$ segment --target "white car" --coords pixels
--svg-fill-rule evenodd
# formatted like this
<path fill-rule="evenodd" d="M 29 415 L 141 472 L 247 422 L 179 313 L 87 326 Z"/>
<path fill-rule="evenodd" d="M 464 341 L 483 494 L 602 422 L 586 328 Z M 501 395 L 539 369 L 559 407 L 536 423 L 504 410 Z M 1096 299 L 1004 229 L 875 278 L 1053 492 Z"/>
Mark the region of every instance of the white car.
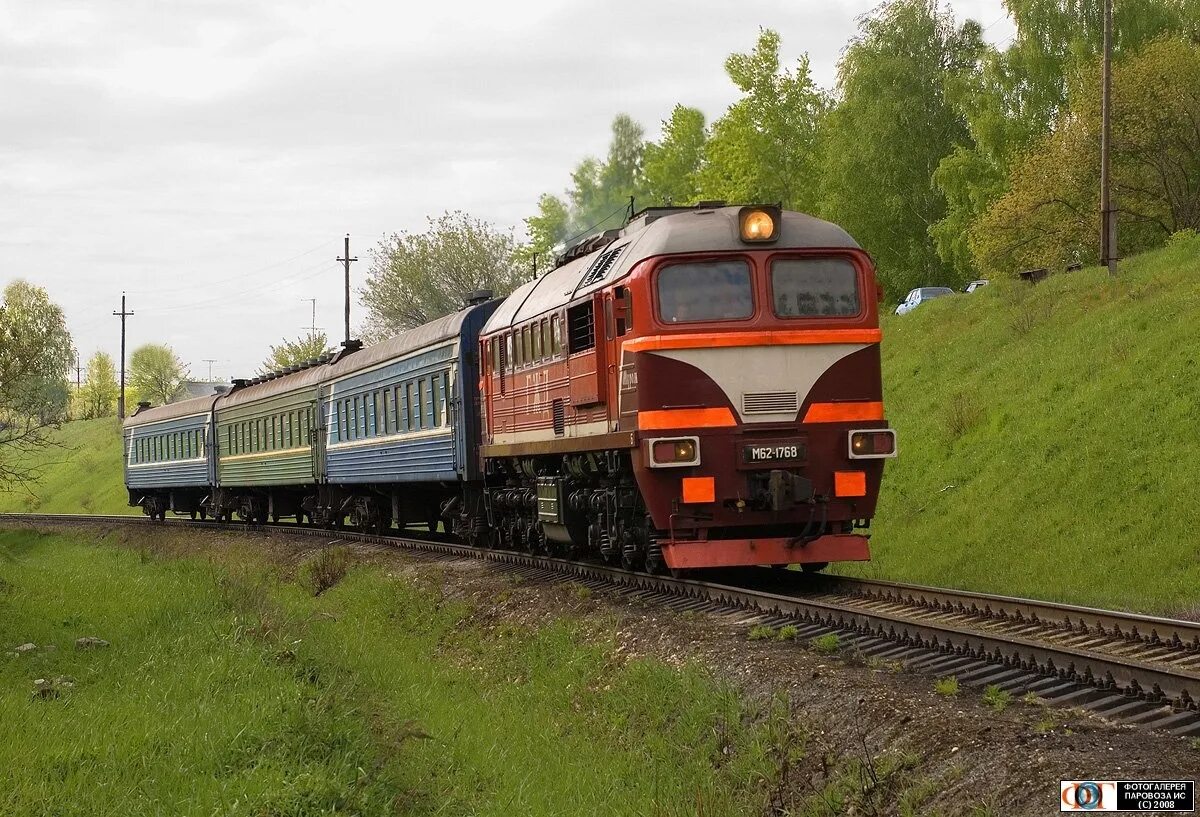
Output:
<path fill-rule="evenodd" d="M 988 285 L 990 283 L 988 279 L 981 279 L 970 282 L 963 290 L 964 293 L 972 293 L 978 289 Z"/>
<path fill-rule="evenodd" d="M 921 304 L 932 299 L 954 294 L 953 289 L 946 287 L 922 287 L 911 290 L 904 301 L 898 305 L 895 311 L 896 316 L 906 314 Z"/>

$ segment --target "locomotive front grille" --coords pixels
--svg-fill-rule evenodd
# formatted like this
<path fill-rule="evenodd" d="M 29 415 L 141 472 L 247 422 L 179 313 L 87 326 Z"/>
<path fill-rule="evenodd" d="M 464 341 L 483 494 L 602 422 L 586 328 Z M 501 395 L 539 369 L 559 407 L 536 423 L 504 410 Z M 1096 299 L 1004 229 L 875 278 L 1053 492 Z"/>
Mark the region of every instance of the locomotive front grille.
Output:
<path fill-rule="evenodd" d="M 797 413 L 799 408 L 799 401 L 797 391 L 779 391 L 777 392 L 756 392 L 742 393 L 742 413 L 747 415 L 762 414 L 770 414 Z"/>

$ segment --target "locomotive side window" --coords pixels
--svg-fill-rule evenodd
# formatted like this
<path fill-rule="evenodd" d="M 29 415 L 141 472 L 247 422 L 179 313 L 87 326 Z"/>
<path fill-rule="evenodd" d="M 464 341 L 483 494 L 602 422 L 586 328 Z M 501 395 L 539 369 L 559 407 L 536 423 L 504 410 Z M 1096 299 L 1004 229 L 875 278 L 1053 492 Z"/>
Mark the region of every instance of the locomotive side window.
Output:
<path fill-rule="evenodd" d="M 535 323 L 532 326 L 532 359 L 539 362 L 543 356 L 543 351 L 542 334 L 539 329 L 539 324 Z"/>
<path fill-rule="evenodd" d="M 567 309 L 568 354 L 572 354 L 590 349 L 595 346 L 595 323 L 593 302 L 590 300 Z"/>
<path fill-rule="evenodd" d="M 825 317 L 858 315 L 860 308 L 857 270 L 849 260 L 830 258 L 814 259 L 780 259 L 773 262 L 771 268 L 771 282 L 775 315 L 779 317 Z"/>
<path fill-rule="evenodd" d="M 558 315 L 553 315 L 550 322 L 551 338 L 551 349 L 555 355 L 559 354 L 561 350 L 561 330 Z"/>
<path fill-rule="evenodd" d="M 741 260 L 718 261 L 675 264 L 662 268 L 657 275 L 657 292 L 660 318 L 666 323 L 746 319 L 753 315 L 754 303 L 749 264 Z"/>

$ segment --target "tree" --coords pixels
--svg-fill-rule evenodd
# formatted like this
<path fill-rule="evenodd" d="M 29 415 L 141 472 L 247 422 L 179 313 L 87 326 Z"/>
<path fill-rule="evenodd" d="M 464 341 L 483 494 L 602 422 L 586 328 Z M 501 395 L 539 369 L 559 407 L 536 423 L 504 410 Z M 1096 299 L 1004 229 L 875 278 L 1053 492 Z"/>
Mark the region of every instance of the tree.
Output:
<path fill-rule="evenodd" d="M 79 397 L 83 418 L 90 419 L 112 416 L 115 412 L 115 405 L 119 390 L 114 362 L 108 354 L 98 351 L 89 359 L 87 367 L 87 381 L 80 390 Z"/>
<path fill-rule="evenodd" d="M 430 220 L 425 233 L 398 233 L 385 238 L 372 250 L 370 272 L 361 294 L 368 311 L 367 334 L 374 338 L 383 338 L 418 326 L 462 308 L 468 295 L 480 289 L 491 290 L 496 297 L 507 295 L 530 276 L 520 264 L 514 237 L 460 211 L 454 211 Z"/>
<path fill-rule="evenodd" d="M 1159 246 L 1175 231 L 1200 227 L 1200 116 L 1200 45 L 1170 35 L 1145 46 L 1140 52 L 1124 54 L 1114 67 L 1113 84 L 1114 103 L 1112 175 L 1114 198 L 1120 212 L 1119 244 L 1123 256 Z M 970 246 L 982 271 L 990 275 L 1011 275 L 1030 267 L 1055 267 L 1099 261 L 1099 167 L 1100 91 L 1093 72 L 1072 90 L 1070 110 L 1064 112 L 1054 131 L 1040 138 L 1014 166 L 1008 189 L 970 229 Z"/>
<path fill-rule="evenodd" d="M 5 287 L 0 308 L 0 485 L 8 485 L 33 479 L 36 475 L 25 454 L 48 443 L 48 431 L 67 418 L 70 396 L 67 374 L 74 361 L 72 343 L 61 308 L 52 302 L 44 289 L 19 280 Z"/>
<path fill-rule="evenodd" d="M 973 144 L 960 145 L 935 173 L 935 184 L 948 201 L 946 216 L 930 229 L 942 259 L 954 265 L 960 276 L 972 274 L 973 257 L 968 250 L 968 230 L 1009 188 L 1009 177 L 1016 163 L 1057 126 L 1069 107 L 1069 90 L 1081 82 L 1098 82 L 1094 69 L 1101 45 L 1102 0 L 1013 0 L 1005 4 L 1018 30 L 1005 51 L 986 48 L 971 69 L 951 78 L 950 99 L 967 122 Z M 1200 34 L 1200 3 L 1196 0 L 1123 0 L 1114 7 L 1114 47 L 1117 55 L 1135 50 L 1168 32 Z"/>
<path fill-rule="evenodd" d="M 263 375 L 305 362 L 334 351 L 329 344 L 327 334 L 322 331 L 311 331 L 293 340 L 285 340 L 278 345 L 271 346 L 269 355 L 260 368 L 258 374 Z"/>
<path fill-rule="evenodd" d="M 646 144 L 643 161 L 643 172 L 648 202 L 652 205 L 688 205 L 700 199 L 700 174 L 704 161 L 707 137 L 704 114 L 698 109 L 676 105 L 669 120 L 663 122 L 663 135 L 660 142 Z"/>
<path fill-rule="evenodd" d="M 570 215 L 568 205 L 559 198 L 549 194 L 543 194 L 538 201 L 538 214 L 525 219 L 529 239 L 529 243 L 518 247 L 517 254 L 521 265 L 527 268 L 542 271 L 550 269 L 554 260 L 555 250 L 569 235 Z"/>
<path fill-rule="evenodd" d="M 713 125 L 705 150 L 706 162 L 698 177 L 702 197 L 742 203 L 782 203 L 788 208 L 816 212 L 820 177 L 819 130 L 830 100 L 813 82 L 807 55 L 800 58 L 794 71 L 780 70 L 780 36 L 772 30 L 762 30 L 752 53 L 730 55 L 725 62 L 726 73 L 743 94 Z"/>
<path fill-rule="evenodd" d="M 130 360 L 130 384 L 140 400 L 159 405 L 166 404 L 179 397 L 183 392 L 189 373 L 187 369 L 169 346 L 160 344 L 146 344 L 133 351 Z"/>
<path fill-rule="evenodd" d="M 934 0 L 892 0 L 861 19 L 859 35 L 849 45 L 840 64 L 838 82 L 839 101 L 827 120 L 825 132 L 825 174 L 822 199 L 824 215 L 843 226 L 875 257 L 887 292 L 894 298 L 915 285 L 959 283 L 955 271 L 941 260 L 928 230 L 946 214 L 946 199 L 931 181 L 942 159 L 970 139 L 964 123 L 946 98 L 946 80 L 964 65 L 974 61 L 981 46 L 978 23 L 969 23 L 959 30 L 949 12 L 940 11 Z"/>

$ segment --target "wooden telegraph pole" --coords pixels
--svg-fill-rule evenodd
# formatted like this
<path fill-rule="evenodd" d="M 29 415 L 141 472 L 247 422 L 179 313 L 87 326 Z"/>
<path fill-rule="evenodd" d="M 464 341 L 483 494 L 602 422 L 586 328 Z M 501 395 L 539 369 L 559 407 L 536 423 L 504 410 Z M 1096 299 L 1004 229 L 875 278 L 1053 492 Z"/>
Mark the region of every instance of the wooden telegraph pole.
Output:
<path fill-rule="evenodd" d="M 1111 198 L 1111 124 L 1112 104 L 1111 81 L 1112 39 L 1112 0 L 1104 0 L 1103 21 L 1102 99 L 1101 172 L 1101 263 L 1107 266 L 1110 275 L 1116 276 L 1117 271 L 1117 221 Z"/>
<path fill-rule="evenodd" d="M 345 330 L 344 346 L 349 348 L 351 340 L 351 319 L 350 315 L 351 307 L 350 264 L 359 259 L 350 256 L 350 234 L 345 235 L 344 256 L 335 259 L 344 264 L 345 278 L 345 302 L 344 306 Z"/>
<path fill-rule="evenodd" d="M 119 420 L 125 419 L 125 394 L 126 372 L 125 364 L 126 336 L 126 318 L 135 314 L 126 310 L 126 296 L 123 291 L 121 301 L 121 312 L 113 312 L 113 316 L 119 316 L 121 320 L 121 334 L 120 353 L 121 357 L 120 370 L 120 389 L 117 408 Z"/>

